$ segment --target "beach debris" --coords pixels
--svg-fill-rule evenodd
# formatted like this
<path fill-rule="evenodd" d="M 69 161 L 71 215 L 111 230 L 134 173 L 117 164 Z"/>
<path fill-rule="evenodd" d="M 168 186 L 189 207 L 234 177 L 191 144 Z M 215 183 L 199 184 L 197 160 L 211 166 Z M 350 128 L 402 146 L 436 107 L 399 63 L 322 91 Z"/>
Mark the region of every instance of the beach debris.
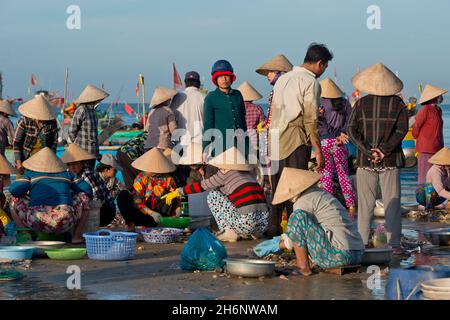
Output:
<path fill-rule="evenodd" d="M 140 251 L 145 250 L 145 247 L 141 245 L 142 246 L 137 246 L 137 250 Z"/>
<path fill-rule="evenodd" d="M 216 268 L 215 267 L 214 272 L 219 273 L 223 273 L 224 272 L 223 268 Z"/>
<path fill-rule="evenodd" d="M 287 276 L 283 275 L 281 275 L 280 274 L 279 279 L 284 280 L 289 280 Z"/>
<path fill-rule="evenodd" d="M 14 260 L 4 259 L 0 259 L 0 268 L 7 269 L 16 269 L 28 270 L 32 269 L 32 260 L 28 259 L 24 260 Z"/>
<path fill-rule="evenodd" d="M 193 273 L 196 274 L 200 273 L 202 271 L 198 270 L 194 270 Z"/>
<path fill-rule="evenodd" d="M 217 279 L 218 277 L 219 276 L 215 274 L 211 277 L 214 279 Z"/>

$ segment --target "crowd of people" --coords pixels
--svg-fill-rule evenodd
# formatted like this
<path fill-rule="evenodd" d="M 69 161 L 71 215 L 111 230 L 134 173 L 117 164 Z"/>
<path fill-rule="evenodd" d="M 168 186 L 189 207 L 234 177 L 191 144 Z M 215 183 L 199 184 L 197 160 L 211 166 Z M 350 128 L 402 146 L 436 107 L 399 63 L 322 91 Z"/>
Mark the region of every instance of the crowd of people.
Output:
<path fill-rule="evenodd" d="M 222 241 L 274 237 L 257 245 L 253 250 L 259 256 L 285 249 L 294 249 L 301 274 L 311 275 L 310 262 L 325 268 L 359 263 L 365 248 L 370 244 L 371 223 L 379 186 L 381 190 L 385 212 L 388 243 L 397 253 L 401 252 L 400 168 L 404 166 L 403 140 L 409 129 L 408 112 L 401 96 L 403 82 L 381 62 L 357 73 L 352 80 L 354 87 L 365 94 L 352 106 L 342 90 L 329 78 L 318 81 L 334 56 L 325 45 L 312 43 L 309 47 L 301 66 L 295 66 L 283 55 L 278 55 L 261 65 L 255 72 L 266 77 L 273 88 L 268 98 L 269 105 L 267 116 L 256 102 L 263 97 L 247 80 L 237 89 L 232 88 L 236 78 L 232 64 L 224 59 L 215 62 L 211 71 L 212 82 L 217 88 L 204 96 L 200 91 L 200 75 L 192 70 L 185 75 L 185 90 L 181 92 L 165 87 L 157 87 L 153 94 L 144 132 L 120 146 L 115 157 L 110 154 L 99 155 L 97 107 L 109 94 L 93 85 L 87 85 L 76 101 L 77 106 L 69 128 L 68 143 L 61 157 L 57 158 L 58 125 L 54 110 L 42 94 L 19 106 L 20 117 L 15 132 L 9 117 L 16 114 L 7 100 L 0 101 L 0 161 L 1 189 L 9 183 L 9 175 L 16 172 L 16 179 L 9 187 L 12 198 L 1 210 L 3 226 L 9 217 L 19 226 L 47 233 L 73 232 L 72 242 L 83 242 L 82 232 L 92 198 L 100 203 L 100 226 L 112 227 L 122 225 L 132 231 L 137 226 L 153 227 L 159 225 L 161 216 L 180 216 L 181 199 L 195 193 L 209 192 L 206 200 L 217 227 L 216 237 Z M 446 91 L 428 84 L 419 101 L 423 106 L 416 117 L 412 132 L 417 141 L 419 181 L 417 199 L 424 209 L 436 208 L 450 198 L 450 148 L 444 147 L 442 112 L 439 106 Z M 356 185 L 350 175 L 348 143 L 356 145 Z M 3 155 L 8 142 L 13 146 L 15 166 L 11 165 Z M 289 216 L 287 229 L 283 230 L 281 222 L 284 212 Z M 115 178 L 118 170 L 122 171 L 124 183 Z M 342 194 L 342 202 L 336 198 L 336 193 Z"/>

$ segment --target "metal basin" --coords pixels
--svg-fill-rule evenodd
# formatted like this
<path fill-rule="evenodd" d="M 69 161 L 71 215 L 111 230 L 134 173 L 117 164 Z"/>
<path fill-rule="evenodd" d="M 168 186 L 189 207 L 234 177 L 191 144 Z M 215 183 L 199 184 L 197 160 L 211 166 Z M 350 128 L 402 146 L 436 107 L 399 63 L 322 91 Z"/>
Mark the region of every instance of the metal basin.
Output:
<path fill-rule="evenodd" d="M 253 259 L 234 259 L 230 258 L 225 260 L 226 262 L 226 269 L 228 273 L 235 275 L 246 277 L 258 277 L 271 275 L 273 273 L 276 262 L 270 261 L 261 260 Z"/>
<path fill-rule="evenodd" d="M 34 256 L 45 257 L 47 256 L 45 252 L 45 250 L 52 249 L 58 249 L 63 247 L 66 243 L 61 241 L 29 241 L 21 244 L 19 245 L 24 246 L 32 247 L 34 248 L 34 252 L 33 254 Z"/>
<path fill-rule="evenodd" d="M 415 156 L 415 149 L 413 148 L 404 148 L 403 151 L 405 158 L 405 168 L 411 168 L 417 165 L 417 159 Z"/>
<path fill-rule="evenodd" d="M 387 264 L 391 261 L 392 255 L 393 250 L 389 248 L 375 248 L 371 249 L 365 249 L 364 255 L 363 255 L 361 263 L 363 265 L 382 265 Z"/>
<path fill-rule="evenodd" d="M 438 229 L 432 229 L 423 231 L 424 237 L 434 245 L 445 246 L 450 246 L 450 228 L 440 228 Z"/>

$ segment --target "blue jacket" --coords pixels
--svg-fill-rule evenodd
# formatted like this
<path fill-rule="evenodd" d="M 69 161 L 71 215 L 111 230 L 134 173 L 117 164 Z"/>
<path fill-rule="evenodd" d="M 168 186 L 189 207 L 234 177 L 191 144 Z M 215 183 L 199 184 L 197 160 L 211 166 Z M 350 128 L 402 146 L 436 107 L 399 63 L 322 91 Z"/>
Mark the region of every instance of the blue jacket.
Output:
<path fill-rule="evenodd" d="M 93 193 L 89 184 L 82 179 L 78 179 L 71 173 L 67 171 L 59 173 L 45 173 L 30 171 L 26 171 L 21 177 L 11 184 L 10 189 L 11 194 L 15 197 L 21 197 L 29 192 L 30 200 L 30 206 L 46 205 L 51 206 L 55 206 L 64 204 L 69 205 L 73 205 L 72 196 L 77 193 L 82 192 L 86 193 L 92 199 Z"/>

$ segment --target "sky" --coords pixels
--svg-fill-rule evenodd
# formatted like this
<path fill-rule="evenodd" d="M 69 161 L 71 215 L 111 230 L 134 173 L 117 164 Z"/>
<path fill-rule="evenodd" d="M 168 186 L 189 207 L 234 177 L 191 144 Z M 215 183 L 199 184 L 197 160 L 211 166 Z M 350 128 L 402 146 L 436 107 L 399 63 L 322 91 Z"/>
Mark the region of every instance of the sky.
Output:
<path fill-rule="evenodd" d="M 118 99 L 131 103 L 136 101 L 135 88 L 139 73 L 145 75 L 146 99 L 148 103 L 156 86 L 172 86 L 172 63 L 175 62 L 182 79 L 185 72 L 192 70 L 198 71 L 206 88 L 214 89 L 210 75 L 211 66 L 217 59 L 226 59 L 232 63 L 237 79 L 234 88 L 248 80 L 264 97 L 261 102 L 266 101 L 271 88 L 266 78 L 255 73 L 256 68 L 281 52 L 295 65 L 300 65 L 310 42 L 325 43 L 335 55 L 322 79 L 327 76 L 334 78 L 332 69 L 336 68 L 338 84 L 349 96 L 354 89 L 350 80 L 357 70 L 381 62 L 399 75 L 405 84 L 404 96 L 418 96 L 417 83 L 428 83 L 450 89 L 450 18 L 450 0 L 421 1 L 393 0 L 317 0 L 313 1 L 293 0 L 174 0 L 168 1 L 150 0 L 110 0 L 106 1 L 64 0 L 14 1 L 0 0 L 0 71 L 3 75 L 3 96 L 29 98 L 27 91 L 32 73 L 39 82 L 35 89 L 50 89 L 63 94 L 65 69 L 69 67 L 69 99 L 75 99 L 87 84 L 102 86 L 111 94 L 107 101 Z M 80 7 L 81 29 L 67 29 L 66 22 L 71 14 L 65 11 L 72 4 Z M 366 24 L 372 13 L 367 13 L 367 8 L 372 5 L 380 7 L 381 29 L 370 30 Z"/>

